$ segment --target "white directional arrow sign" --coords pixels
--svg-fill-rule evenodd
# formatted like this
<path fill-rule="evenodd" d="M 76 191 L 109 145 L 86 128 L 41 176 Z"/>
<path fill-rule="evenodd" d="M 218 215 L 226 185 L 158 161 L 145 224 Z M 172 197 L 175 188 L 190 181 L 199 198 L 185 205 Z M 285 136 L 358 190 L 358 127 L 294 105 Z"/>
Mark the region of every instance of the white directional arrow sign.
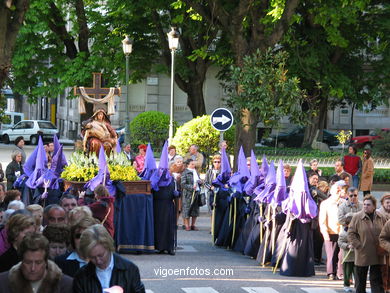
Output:
<path fill-rule="evenodd" d="M 217 130 L 222 132 L 228 130 L 233 124 L 233 119 L 234 119 L 232 114 L 228 109 L 222 108 L 216 108 L 211 115 L 210 120 L 212 127 L 213 127 Z"/>
<path fill-rule="evenodd" d="M 220 122 L 223 125 L 231 121 L 232 120 L 228 117 L 222 114 L 222 117 L 213 117 L 213 124 Z"/>

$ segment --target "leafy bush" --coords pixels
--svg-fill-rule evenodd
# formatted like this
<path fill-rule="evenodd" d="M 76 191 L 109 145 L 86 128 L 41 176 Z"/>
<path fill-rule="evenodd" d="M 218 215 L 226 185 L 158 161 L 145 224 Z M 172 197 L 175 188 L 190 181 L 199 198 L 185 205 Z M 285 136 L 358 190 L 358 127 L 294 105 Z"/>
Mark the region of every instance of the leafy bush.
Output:
<path fill-rule="evenodd" d="M 261 156 L 264 154 L 268 156 L 285 156 L 303 158 L 334 158 L 336 159 L 342 156 L 340 152 L 332 151 L 326 152 L 318 150 L 309 149 L 301 148 L 284 148 L 264 147 L 255 147 L 255 153 L 257 156 Z"/>
<path fill-rule="evenodd" d="M 153 148 L 161 148 L 168 137 L 169 133 L 169 123 L 170 117 L 166 114 L 161 112 L 155 111 L 147 111 L 136 116 L 130 123 L 130 140 L 133 145 L 146 144 L 150 142 Z"/>
<path fill-rule="evenodd" d="M 199 150 L 207 155 L 213 154 L 218 152 L 219 132 L 212 127 L 210 121 L 210 115 L 206 115 L 199 117 L 195 118 L 187 122 L 178 128 L 172 144 L 176 146 L 178 153 L 183 154 L 187 153 L 190 145 L 195 144 L 199 145 Z M 231 127 L 224 135 L 225 140 L 227 140 L 228 145 L 232 147 L 234 144 L 234 127 Z"/>
<path fill-rule="evenodd" d="M 375 140 L 374 143 L 374 151 L 377 152 L 381 152 L 390 153 L 390 133 L 389 131 L 385 132 L 386 131 L 381 131 L 377 134 L 383 138 L 381 139 Z"/>

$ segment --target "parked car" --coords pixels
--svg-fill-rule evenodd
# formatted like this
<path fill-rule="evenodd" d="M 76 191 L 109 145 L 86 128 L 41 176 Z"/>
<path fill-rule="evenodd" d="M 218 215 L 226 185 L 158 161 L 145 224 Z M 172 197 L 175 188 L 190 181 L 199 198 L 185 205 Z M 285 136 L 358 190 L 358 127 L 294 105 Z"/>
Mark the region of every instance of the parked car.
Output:
<path fill-rule="evenodd" d="M 382 136 L 378 135 L 374 132 L 371 132 L 369 135 L 357 136 L 351 138 L 349 143 L 357 148 L 372 148 L 375 141 L 375 140 L 382 139 Z M 384 132 L 390 132 L 390 129 L 388 128 L 384 128 L 380 130 Z"/>
<path fill-rule="evenodd" d="M 273 134 L 269 137 L 264 139 L 262 142 L 263 145 L 271 146 L 275 146 L 276 143 L 278 148 L 291 147 L 301 147 L 304 137 L 305 127 L 298 127 L 288 132 L 282 132 L 277 135 Z M 323 142 L 330 146 L 335 146 L 339 144 L 336 137 L 337 133 L 324 129 L 323 132 Z"/>
<path fill-rule="evenodd" d="M 53 135 L 59 136 L 59 132 L 55 125 L 53 125 L 50 121 L 40 120 L 23 120 L 18 123 L 9 129 L 3 131 L 2 137 L 2 141 L 7 144 L 14 141 L 17 137 L 22 136 L 26 142 L 29 142 L 34 145 L 38 143 L 39 136 L 41 136 L 44 141 L 53 139 Z"/>

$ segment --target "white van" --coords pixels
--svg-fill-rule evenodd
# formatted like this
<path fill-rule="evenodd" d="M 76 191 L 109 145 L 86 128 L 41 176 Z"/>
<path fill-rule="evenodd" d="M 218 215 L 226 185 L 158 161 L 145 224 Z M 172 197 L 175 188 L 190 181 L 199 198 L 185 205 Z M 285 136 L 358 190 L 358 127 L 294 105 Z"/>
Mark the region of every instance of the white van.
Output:
<path fill-rule="evenodd" d="M 1 123 L 0 121 L 0 133 L 1 135 L 3 131 L 12 127 L 16 124 L 22 120 L 24 120 L 24 113 L 14 112 L 5 111 L 4 113 L 4 117 L 5 115 L 7 121 L 5 123 Z"/>

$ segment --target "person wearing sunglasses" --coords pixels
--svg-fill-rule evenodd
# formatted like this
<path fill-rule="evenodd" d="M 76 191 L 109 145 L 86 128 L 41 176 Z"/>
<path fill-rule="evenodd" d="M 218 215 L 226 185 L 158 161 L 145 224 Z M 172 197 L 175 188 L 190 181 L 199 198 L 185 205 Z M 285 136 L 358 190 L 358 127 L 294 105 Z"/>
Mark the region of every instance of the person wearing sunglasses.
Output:
<path fill-rule="evenodd" d="M 338 210 L 338 217 L 339 225 L 340 223 L 343 227 L 347 227 L 351 220 L 353 216 L 353 215 L 362 210 L 363 206 L 362 202 L 359 201 L 358 196 L 358 189 L 354 187 L 350 187 L 347 191 L 348 196 L 344 202 L 339 205 Z"/>
<path fill-rule="evenodd" d="M 213 208 L 214 188 L 215 188 L 212 184 L 212 183 L 216 178 L 219 174 L 221 170 L 221 155 L 217 154 L 219 155 L 214 155 L 212 159 L 212 166 L 207 170 L 205 178 L 204 187 L 206 188 L 208 197 L 209 209 L 212 210 Z"/>
<path fill-rule="evenodd" d="M 363 153 L 363 163 L 361 179 L 360 185 L 359 189 L 362 191 L 364 196 L 368 194 L 370 194 L 373 183 L 374 169 L 374 164 L 371 155 L 371 150 L 369 149 L 365 149 Z"/>
<path fill-rule="evenodd" d="M 347 238 L 348 226 L 352 219 L 353 215 L 361 211 L 364 205 L 358 200 L 358 190 L 354 187 L 350 187 L 347 191 L 347 198 L 343 203 L 339 205 L 338 212 L 338 218 L 339 222 L 342 226 L 342 230 L 339 234 L 338 244 L 340 248 L 343 252 L 343 256 L 346 257 L 343 263 L 343 283 L 345 292 L 353 292 L 351 286 L 352 275 L 354 270 L 354 251 L 349 251 L 352 247 Z"/>
<path fill-rule="evenodd" d="M 91 226 L 97 223 L 98 221 L 91 217 L 84 217 L 75 224 L 70 228 L 70 239 L 72 251 L 56 257 L 55 260 L 56 264 L 60 267 L 63 273 L 69 276 L 74 277 L 77 271 L 88 263 L 84 258 L 80 256 L 80 239 L 82 232 Z"/>

